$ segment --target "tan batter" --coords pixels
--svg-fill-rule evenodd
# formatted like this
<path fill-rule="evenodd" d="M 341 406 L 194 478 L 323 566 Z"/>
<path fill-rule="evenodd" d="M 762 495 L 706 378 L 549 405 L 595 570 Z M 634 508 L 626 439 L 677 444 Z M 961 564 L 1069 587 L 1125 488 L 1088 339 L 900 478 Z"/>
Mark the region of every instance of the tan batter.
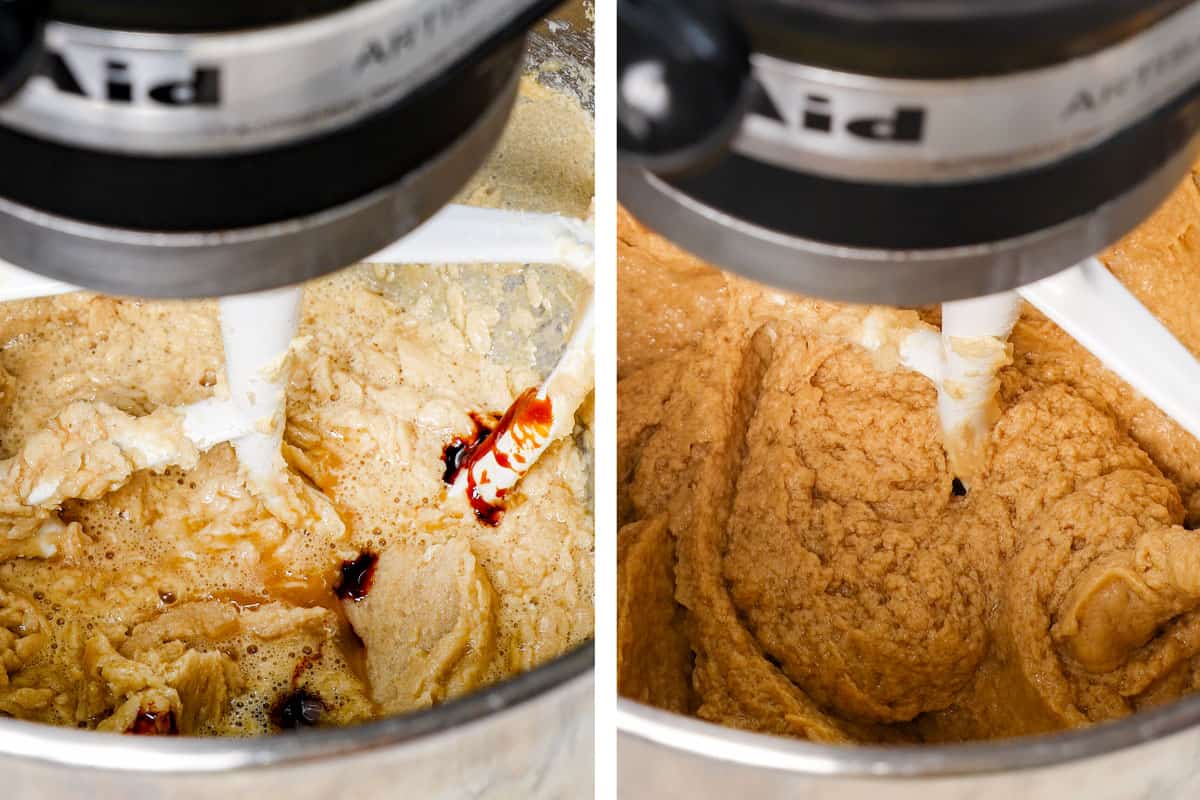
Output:
<path fill-rule="evenodd" d="M 1200 523 L 1200 445 L 1034 310 L 1026 307 L 1012 337 L 1011 365 L 1001 372 L 1001 415 L 988 441 L 983 472 L 965 495 L 955 492 L 939 431 L 935 389 L 924 377 L 887 365 L 845 340 L 848 307 L 787 296 L 718 272 L 679 251 L 626 215 L 619 222 L 619 535 L 618 676 L 622 695 L 727 725 L 824 741 L 936 741 L 993 738 L 1083 726 L 1172 700 L 1200 685 L 1200 534 L 1187 529 Z M 1157 215 L 1104 256 L 1111 269 L 1196 354 L 1200 350 L 1200 187 L 1192 174 Z"/>
<path fill-rule="evenodd" d="M 298 500 L 293 515 L 274 516 L 246 490 L 230 445 L 185 454 L 183 467 L 155 470 L 153 454 L 115 444 L 134 426 L 170 435 L 173 407 L 223 392 L 222 350 L 215 303 L 135 302 L 81 294 L 0 305 L 0 458 L 12 458 L 0 466 L 0 714 L 69 726 L 137 733 L 255 734 L 311 725 L 339 725 L 428 706 L 543 663 L 592 636 L 593 539 L 588 459 L 590 422 L 552 448 L 519 485 L 498 527 L 480 524 L 462 498 L 447 498 L 442 450 L 453 438 L 474 436 L 472 415 L 501 413 L 524 388 L 539 383 L 554 361 L 585 285 L 562 269 L 494 265 L 468 268 L 435 265 L 351 270 L 306 286 L 300 335 L 293 348 L 284 447 Z M 591 120 L 577 102 L 526 80 L 513 121 L 496 156 L 463 197 L 466 202 L 586 216 L 592 191 Z M 366 553 L 378 559 L 357 599 L 347 590 L 342 566 Z M 71 476 L 69 485 L 40 479 L 50 474 Z"/>

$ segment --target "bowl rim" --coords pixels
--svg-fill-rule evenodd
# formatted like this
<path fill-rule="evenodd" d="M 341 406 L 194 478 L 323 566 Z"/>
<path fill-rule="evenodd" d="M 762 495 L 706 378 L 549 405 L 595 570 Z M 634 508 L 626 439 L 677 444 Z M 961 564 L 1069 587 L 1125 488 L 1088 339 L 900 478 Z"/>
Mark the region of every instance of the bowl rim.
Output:
<path fill-rule="evenodd" d="M 930 745 L 881 746 L 831 745 L 735 729 L 645 705 L 627 698 L 617 699 L 616 724 L 620 738 L 632 737 L 692 755 L 742 766 L 823 777 L 912 779 L 974 777 L 1055 766 L 1115 753 L 1185 732 L 1200 730 L 1200 694 L 1117 720 L 1077 730 L 993 741 Z"/>
<path fill-rule="evenodd" d="M 561 656 L 533 669 L 432 708 L 352 726 L 248 738 L 131 736 L 68 728 L 10 718 L 0 718 L 0 759 L 26 760 L 56 766 L 138 773 L 220 773 L 280 766 L 358 755 L 376 750 L 424 743 L 438 736 L 518 708 L 539 699 L 592 681 L 595 646 L 591 638 Z"/>

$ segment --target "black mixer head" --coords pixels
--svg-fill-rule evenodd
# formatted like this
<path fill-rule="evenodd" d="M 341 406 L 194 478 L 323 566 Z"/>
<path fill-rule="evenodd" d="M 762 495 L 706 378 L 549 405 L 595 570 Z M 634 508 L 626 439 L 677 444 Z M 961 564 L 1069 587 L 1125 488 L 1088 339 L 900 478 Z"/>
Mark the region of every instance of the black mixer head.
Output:
<path fill-rule="evenodd" d="M 200 296 L 246 292 L 293 283 L 338 269 L 378 250 L 423 222 L 463 186 L 497 142 L 515 95 L 527 29 L 555 3 L 537 0 L 446 3 L 442 0 L 192 0 L 164 3 L 148 0 L 0 1 L 0 87 L 10 94 L 0 105 L 0 258 L 61 280 L 110 292 L 151 296 Z"/>
<path fill-rule="evenodd" d="M 1196 153 L 1200 128 L 1200 3 L 1193 0 L 977 0 L 705 0 L 705 13 L 688 15 L 689 2 L 620 0 L 619 84 L 620 198 L 648 224 L 708 260 L 768 283 L 810 294 L 855 301 L 917 304 L 999 292 L 1045 277 L 1103 249 L 1149 215 L 1186 171 Z M 647 6 L 686 16 L 695 33 L 680 40 L 643 23 Z M 722 87 L 709 95 L 706 126 L 695 122 L 696 81 Z"/>
<path fill-rule="evenodd" d="M 257 0 L 253 3 L 242 0 L 175 0 L 167 4 L 159 0 L 112 0 L 105 2 L 94 0 L 48 0 L 50 16 L 62 22 L 97 28 L 175 33 L 203 33 L 235 31 L 265 26 L 277 26 L 300 21 L 363 4 L 368 0 Z"/>
<path fill-rule="evenodd" d="M 1190 4 L 1188 0 L 743 0 L 729 4 L 729 9 L 758 52 L 841 71 L 897 78 L 950 78 L 983 77 L 1055 65 L 1117 45 Z"/>

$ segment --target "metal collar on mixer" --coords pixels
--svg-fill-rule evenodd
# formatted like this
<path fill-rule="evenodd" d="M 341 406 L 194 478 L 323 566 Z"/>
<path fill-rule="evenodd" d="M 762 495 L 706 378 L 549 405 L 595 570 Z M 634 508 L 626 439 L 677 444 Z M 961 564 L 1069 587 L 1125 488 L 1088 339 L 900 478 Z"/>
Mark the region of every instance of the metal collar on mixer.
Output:
<path fill-rule="evenodd" d="M 855 74 L 790 61 L 759 53 L 751 59 L 760 94 L 731 148 L 736 152 L 773 165 L 834 178 L 881 183 L 955 183 L 1033 170 L 1095 147 L 1135 125 L 1200 84 L 1200 4 L 1194 4 L 1162 22 L 1097 52 L 1034 70 L 968 78 L 912 79 Z"/>
<path fill-rule="evenodd" d="M 518 58 L 499 95 L 491 99 L 481 117 L 450 145 L 387 186 L 332 207 L 261 225 L 210 230 L 166 232 L 90 224 L 0 198 L 0 258 L 68 283 L 111 293 L 156 297 L 196 297 L 242 293 L 291 284 L 316 277 L 355 262 L 389 244 L 430 217 L 466 183 L 484 161 L 500 135 L 516 95 Z M 183 211 L 227 213 L 231 208 L 218 202 L 191 207 L 188 194 L 179 196 Z M 313 172 L 298 164 L 295 177 L 320 190 Z M 155 207 L 143 204 L 129 206 L 134 213 Z M 238 194 L 240 183 L 224 186 L 233 195 Z M 386 165 L 369 165 L 376 177 Z M 296 197 L 283 193 L 279 199 L 290 202 Z M 343 190 L 347 183 L 326 187 Z"/>
<path fill-rule="evenodd" d="M 1200 2 L 1108 3 L 1092 11 L 1076 0 L 1041 3 L 869 3 L 852 0 L 804 0 L 800 2 L 696 0 L 703 14 L 682 3 L 664 3 L 704 48 L 687 49 L 676 36 L 667 41 L 637 3 L 622 3 L 619 94 L 620 196 L 633 212 L 670 239 L 709 261 L 781 288 L 842 300 L 914 305 L 1009 290 L 1067 268 L 1112 244 L 1148 215 L 1187 171 L 1200 134 Z M 921 71 L 902 45 L 888 55 L 891 71 L 872 71 L 861 58 L 880 58 L 879 30 L 904 29 L 917 39 L 933 37 L 940 68 Z M 1015 69 L 1004 48 L 1028 54 L 1024 36 L 973 51 L 954 45 L 992 36 L 1018 23 L 1037 26 L 1031 35 L 1046 46 L 1036 62 Z M 821 32 L 824 46 L 807 51 L 782 47 L 789 36 L 808 40 Z M 716 86 L 702 116 L 691 101 L 702 85 Z M 753 99 L 746 108 L 734 77 L 751 87 Z M 770 17 L 780 22 L 769 36 L 761 23 Z"/>
<path fill-rule="evenodd" d="M 1043 229 L 994 241 L 899 251 L 881 246 L 852 246 L 761 224 L 725 206 L 741 201 L 770 203 L 776 198 L 763 180 L 731 181 L 695 175 L 675 182 L 637 167 L 622 167 L 619 176 L 621 198 L 644 222 L 699 256 L 767 284 L 806 294 L 849 301 L 907 306 L 986 295 L 1021 286 L 1052 275 L 1110 245 L 1148 216 L 1172 190 L 1200 152 L 1200 140 L 1193 139 L 1138 184 L 1110 202 Z M 812 207 L 813 215 L 842 216 L 844 222 L 870 235 L 870 219 L 862 206 L 851 203 Z M 772 207 L 771 213 L 789 214 L 786 224 L 805 225 L 814 221 L 805 215 L 805 201 L 794 200 L 792 205 Z M 955 206 L 951 201 L 946 206 L 985 225 L 994 205 Z M 914 197 L 907 205 L 897 201 L 892 205 L 896 213 L 920 213 L 922 198 Z M 932 215 L 933 232 L 952 232 L 954 228 L 939 229 L 935 223 L 948 219 Z M 1024 208 L 1019 200 L 1007 210 L 1021 214 Z M 702 195 L 694 189 L 698 184 L 710 189 Z"/>
<path fill-rule="evenodd" d="M 185 8 L 130 0 L 103 4 L 18 2 L 0 6 L 0 25 L 23 35 L 0 38 L 0 57 L 16 46 L 39 55 L 22 89 L 0 106 L 0 258 L 50 277 L 111 293 L 147 296 L 210 296 L 261 290 L 306 280 L 354 263 L 412 230 L 459 192 L 498 139 L 512 104 L 528 28 L 554 3 L 547 0 L 312 0 L 250 4 L 217 3 L 189 23 Z M 14 72 L 30 66 L 25 54 L 0 60 Z"/>
<path fill-rule="evenodd" d="M 96 151 L 148 156 L 226 154 L 258 150 L 315 137 L 360 121 L 415 94 L 475 52 L 492 49 L 497 39 L 518 37 L 536 17 L 540 5 L 523 0 L 459 3 L 376 0 L 293 24 L 201 34 L 89 27 L 52 20 L 46 24 L 40 66 L 19 95 L 0 107 L 0 125 L 32 137 Z"/>

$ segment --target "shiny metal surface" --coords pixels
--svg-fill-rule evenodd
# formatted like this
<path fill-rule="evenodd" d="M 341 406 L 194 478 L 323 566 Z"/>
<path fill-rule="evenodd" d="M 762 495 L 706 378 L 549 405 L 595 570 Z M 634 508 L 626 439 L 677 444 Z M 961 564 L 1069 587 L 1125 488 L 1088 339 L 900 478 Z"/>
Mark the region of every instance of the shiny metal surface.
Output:
<path fill-rule="evenodd" d="M 641 168 L 622 166 L 619 174 L 621 201 L 643 222 L 702 259 L 766 284 L 808 295 L 844 301 L 910 306 L 981 296 L 1015 288 L 1056 273 L 1105 249 L 1145 219 L 1170 193 L 1200 153 L 1200 139 L 1195 139 L 1142 184 L 1092 213 L 1034 235 L 982 245 L 937 250 L 906 252 L 848 248 L 789 236 L 729 216 L 699 202 Z"/>
<path fill-rule="evenodd" d="M 753 55 L 754 76 L 782 118 L 774 118 L 752 110 L 732 148 L 752 158 L 789 169 L 841 179 L 885 183 L 946 183 L 995 177 L 1047 165 L 1098 144 L 1149 116 L 1155 109 L 1200 82 L 1200 3 L 1194 3 L 1117 45 L 1051 67 L 994 76 L 952 80 L 895 79 L 838 72 L 759 54 Z M 901 144 L 887 139 L 877 140 L 852 133 L 846 123 L 853 118 L 889 119 L 901 108 L 920 111 L 922 117 L 920 139 Z M 830 115 L 829 126 L 814 130 L 804 125 L 812 96 L 821 96 L 820 112 Z"/>
<path fill-rule="evenodd" d="M 146 798 L 241 798 L 268 794 L 295 800 L 405 796 L 416 798 L 561 798 L 591 796 L 593 754 L 593 647 L 589 644 L 531 672 L 428 711 L 348 728 L 242 740 L 136 737 L 80 731 L 0 719 L 0 770 L 4 777 L 0 795 L 8 800 L 126 800 Z"/>
<path fill-rule="evenodd" d="M 1200 796 L 1200 697 L 1190 697 L 1169 706 L 1082 731 L 996 742 L 924 747 L 864 747 L 830 746 L 733 730 L 623 700 L 617 702 L 619 785 L 622 800 L 676 796 L 700 798 L 748 797 L 847 800 L 1071 800 L 1183 800 Z"/>
<path fill-rule="evenodd" d="M 290 25 L 225 33 L 175 34 L 121 31 L 52 22 L 46 28 L 45 45 L 69 69 L 78 91 L 63 91 L 49 75 L 36 75 L 15 98 L 0 107 L 0 123 L 35 137 L 92 150 L 143 155 L 231 153 L 274 146 L 319 135 L 353 123 L 404 99 L 531 7 L 531 0 L 490 0 L 486 3 L 448 3 L 443 0 L 373 0 Z M 128 89 L 129 99 L 107 101 L 108 83 L 114 76 Z M 211 97 L 195 88 L 200 73 L 210 76 Z"/>

